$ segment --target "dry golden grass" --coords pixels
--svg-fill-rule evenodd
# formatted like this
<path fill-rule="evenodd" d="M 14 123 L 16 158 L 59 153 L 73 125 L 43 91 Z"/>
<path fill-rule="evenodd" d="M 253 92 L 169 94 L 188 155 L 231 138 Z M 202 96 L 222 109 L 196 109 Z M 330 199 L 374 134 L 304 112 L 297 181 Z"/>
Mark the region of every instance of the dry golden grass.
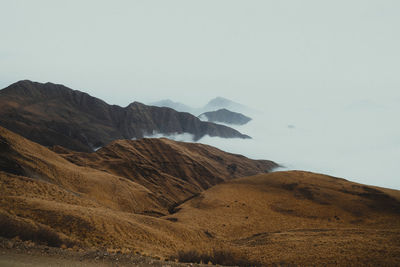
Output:
<path fill-rule="evenodd" d="M 32 178 L 37 181 L 41 181 L 56 185 L 63 189 L 76 194 L 84 198 L 95 202 L 103 206 L 117 210 L 132 212 L 139 212 L 153 208 L 157 210 L 158 204 L 151 192 L 143 186 L 132 181 L 124 177 L 113 175 L 106 172 L 76 165 L 71 163 L 55 153 L 42 146 L 27 140 L 5 129 L 0 127 L 0 140 L 2 148 L 0 157 L 7 160 L 6 164 L 3 164 L 2 169 L 9 166 L 10 162 L 14 164 L 13 169 L 15 174 Z"/>
<path fill-rule="evenodd" d="M 29 234 L 21 229 L 30 229 L 33 233 L 46 229 L 39 234 L 32 234 L 32 239 L 38 238 L 38 242 L 46 242 L 46 236 L 58 246 L 60 240 L 67 244 L 76 244 L 82 247 L 103 248 L 112 251 L 131 251 L 161 257 L 178 257 L 193 252 L 204 258 L 224 259 L 230 253 L 243 262 L 260 262 L 264 264 L 341 265 L 396 265 L 400 260 L 400 191 L 362 185 L 319 174 L 297 171 L 271 173 L 231 180 L 212 187 L 179 206 L 172 215 L 158 217 L 143 215 L 144 210 L 166 211 L 161 209 L 153 188 L 149 189 L 127 178 L 112 172 L 118 164 L 113 165 L 111 154 L 106 160 L 105 168 L 110 168 L 107 172 L 74 164 L 51 151 L 5 130 L 0 128 L 0 214 L 15 224 L 13 235 L 23 235 L 29 239 Z M 181 154 L 186 155 L 193 152 L 183 150 Z M 131 149 L 130 143 L 121 143 L 127 145 Z M 96 163 L 98 169 L 102 164 Z"/>
<path fill-rule="evenodd" d="M 158 203 L 158 208 L 143 210 L 144 214 L 163 215 L 167 214 L 170 207 L 180 203 L 214 185 L 230 179 L 267 172 L 278 165 L 273 162 L 265 160 L 252 160 L 240 155 L 230 154 L 213 147 L 201 144 L 177 142 L 163 138 L 161 139 L 119 140 L 115 141 L 93 153 L 79 153 L 55 146 L 53 150 L 74 164 L 99 170 L 128 179 L 143 186 L 151 192 L 153 199 Z"/>
<path fill-rule="evenodd" d="M 238 179 L 215 186 L 199 196 L 183 204 L 180 211 L 173 215 L 182 225 L 190 225 L 209 233 L 211 239 L 220 241 L 242 251 L 252 259 L 258 259 L 265 263 L 291 263 L 307 265 L 314 264 L 339 264 L 343 265 L 374 264 L 383 264 L 394 265 L 400 261 L 400 191 L 362 185 L 323 175 L 297 171 L 290 172 L 279 172 Z"/>

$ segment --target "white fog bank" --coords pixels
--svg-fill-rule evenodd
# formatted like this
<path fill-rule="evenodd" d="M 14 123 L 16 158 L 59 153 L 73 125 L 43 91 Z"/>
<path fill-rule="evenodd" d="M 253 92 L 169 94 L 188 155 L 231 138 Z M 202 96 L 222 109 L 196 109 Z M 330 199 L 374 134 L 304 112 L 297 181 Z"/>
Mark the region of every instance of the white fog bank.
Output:
<path fill-rule="evenodd" d="M 205 138 L 199 142 L 211 144 L 224 150 L 242 154 L 254 158 L 270 159 L 294 169 L 301 169 L 325 173 L 364 183 L 400 189 L 400 163 L 400 133 L 398 119 L 400 112 L 400 0 L 340 0 L 332 1 L 308 0 L 264 1 L 223 0 L 215 1 L 158 0 L 148 1 L 100 1 L 2 0 L 0 7 L 0 89 L 24 79 L 62 84 L 100 98 L 108 103 L 126 106 L 135 101 L 146 103 L 167 99 L 179 102 L 164 101 L 161 105 L 173 105 L 179 110 L 191 111 L 197 116 L 202 114 L 198 108 L 213 109 L 224 101 L 220 99 L 206 104 L 211 99 L 221 96 L 264 113 L 255 115 L 242 112 L 254 119 L 249 124 L 238 128 L 243 133 L 252 136 L 252 140 Z M 180 136 L 178 140 L 188 140 L 189 136 Z"/>
<path fill-rule="evenodd" d="M 267 159 L 275 161 L 290 170 L 296 169 L 321 173 L 344 178 L 355 182 L 391 188 L 400 189 L 400 166 L 398 162 L 400 154 L 400 126 L 393 120 L 394 114 L 400 114 L 400 108 L 393 102 L 383 105 L 367 101 L 361 101 L 343 105 L 307 108 L 287 108 L 283 109 L 273 105 L 266 107 L 264 113 L 252 114 L 253 120 L 246 125 L 233 127 L 243 133 L 250 135 L 253 139 L 229 139 L 205 136 L 197 142 L 214 146 L 228 152 L 241 154 L 254 159 Z M 180 141 L 192 141 L 188 134 L 165 136 L 159 134 L 148 137 L 165 137 Z"/>

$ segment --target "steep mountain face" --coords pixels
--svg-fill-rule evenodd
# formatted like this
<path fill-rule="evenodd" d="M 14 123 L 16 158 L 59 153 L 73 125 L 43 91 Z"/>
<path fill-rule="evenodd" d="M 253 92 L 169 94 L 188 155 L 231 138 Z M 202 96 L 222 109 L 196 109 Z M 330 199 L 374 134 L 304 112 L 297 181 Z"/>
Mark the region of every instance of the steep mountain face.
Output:
<path fill-rule="evenodd" d="M 71 163 L 55 153 L 44 147 L 36 143 L 30 141 L 4 128 L 0 127 L 0 171 L 6 176 L 11 175 L 15 175 L 29 178 L 42 183 L 47 183 L 56 186 L 62 191 L 66 191 L 80 197 L 85 204 L 94 207 L 99 205 L 122 211 L 133 212 L 141 212 L 145 210 L 157 209 L 159 205 L 154 195 L 145 187 L 126 178 L 89 168 L 81 167 Z"/>
<path fill-rule="evenodd" d="M 24 138 L 0 126 L 0 225 L 15 225 L 22 228 L 15 231 L 23 231 L 27 227 L 34 230 L 48 227 L 62 236 L 85 246 L 121 246 L 149 248 L 153 251 L 167 250 L 172 251 L 183 244 L 184 240 L 189 236 L 197 242 L 207 236 L 199 230 L 176 225 L 171 221 L 160 218 L 156 218 L 176 211 L 174 207 L 217 183 L 237 177 L 254 173 L 267 172 L 277 165 L 273 162 L 251 160 L 239 155 L 229 154 L 207 145 L 182 143 L 164 139 L 118 140 L 94 153 L 74 152 L 58 146 L 54 148 L 59 154 Z"/>
<path fill-rule="evenodd" d="M 206 112 L 197 117 L 201 119 L 205 119 L 211 122 L 215 122 L 231 124 L 238 125 L 243 125 L 247 123 L 252 119 L 240 113 L 233 112 L 226 109 L 218 109 L 220 110 L 210 112 Z"/>
<path fill-rule="evenodd" d="M 170 247 L 177 244 L 171 244 L 170 233 L 186 234 L 187 230 L 181 227 L 178 229 L 166 220 L 161 220 L 151 216 L 143 216 L 147 211 L 160 210 L 160 201 L 151 191 L 127 178 L 91 168 L 78 166 L 70 162 L 46 148 L 0 127 L 0 225 L 9 229 L 24 240 L 37 237 L 41 241 L 50 242 L 48 236 L 57 241 L 58 236 L 65 245 L 72 241 L 84 247 L 103 246 L 121 246 L 125 244 L 129 247 L 153 248 L 153 252 L 159 250 L 155 244 L 160 245 L 170 243 Z M 164 229 L 165 235 L 160 237 L 160 229 Z M 44 229 L 48 234 L 39 233 L 40 229 Z"/>
<path fill-rule="evenodd" d="M 262 160 L 252 160 L 240 155 L 227 153 L 213 147 L 201 144 L 177 142 L 163 138 L 159 139 L 121 140 L 115 141 L 93 153 L 81 153 L 70 151 L 57 147 L 52 149 L 74 164 L 108 172 L 120 176 L 125 177 L 136 183 L 141 184 L 154 193 L 161 205 L 160 210 L 170 208 L 188 198 L 193 196 L 214 185 L 238 177 L 242 177 L 258 173 L 266 173 L 279 166 L 272 161 Z"/>
<path fill-rule="evenodd" d="M 5 129 L 0 126 L 0 170 L 5 172 L 41 180 L 56 184 L 66 189 L 80 194 L 85 193 L 91 198 L 101 203 L 109 205 L 116 209 L 138 213 L 155 214 L 167 214 L 169 209 L 188 198 L 197 194 L 214 185 L 230 179 L 260 173 L 268 172 L 278 165 L 271 161 L 257 160 L 251 160 L 242 156 L 227 153 L 210 146 L 177 142 L 166 139 L 118 140 L 93 153 L 76 152 L 57 146 L 53 148 L 58 154 L 38 144 L 29 141 Z"/>
<path fill-rule="evenodd" d="M 58 145 L 75 150 L 89 152 L 95 148 L 103 146 L 116 139 L 142 138 L 145 134 L 151 134 L 155 132 L 164 134 L 183 133 L 193 134 L 195 141 L 206 135 L 228 138 L 250 138 L 228 127 L 211 123 L 203 122 L 191 114 L 178 112 L 172 109 L 149 106 L 135 102 L 124 108 L 114 105 L 109 105 L 101 100 L 82 92 L 70 89 L 64 86 L 50 83 L 45 84 L 28 81 L 20 81 L 0 91 L 0 125 L 9 129 L 29 139 L 46 146 Z"/>

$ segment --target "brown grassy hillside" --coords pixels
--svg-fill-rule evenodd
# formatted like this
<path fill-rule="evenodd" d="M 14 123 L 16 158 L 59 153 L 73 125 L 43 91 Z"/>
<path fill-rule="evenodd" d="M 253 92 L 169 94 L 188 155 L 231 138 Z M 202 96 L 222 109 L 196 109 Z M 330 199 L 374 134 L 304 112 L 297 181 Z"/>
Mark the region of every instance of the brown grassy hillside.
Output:
<path fill-rule="evenodd" d="M 34 181 L 56 186 L 77 197 L 85 199 L 106 207 L 122 211 L 137 212 L 158 207 L 158 205 L 150 191 L 141 185 L 123 177 L 116 176 L 108 173 L 89 168 L 76 166 L 78 165 L 73 164 L 44 147 L 19 136 L 3 128 L 0 128 L 0 166 L 5 175 L 12 174 L 30 178 Z M 24 188 L 27 190 L 31 188 Z"/>
<path fill-rule="evenodd" d="M 165 140 L 119 141 L 94 153 L 76 153 L 58 147 L 61 156 L 0 127 L 0 235 L 10 238 L 15 236 L 37 242 L 57 246 L 61 245 L 139 251 L 146 254 L 164 257 L 177 257 L 182 260 L 206 259 L 216 263 L 216 259 L 237 258 L 236 263 L 259 262 L 263 264 L 338 265 L 384 265 L 395 266 L 400 260 L 400 191 L 363 185 L 324 175 L 297 171 L 272 173 L 234 179 L 235 175 L 226 167 L 233 163 L 237 164 L 236 175 L 247 173 L 245 166 L 252 170 L 257 164 L 235 155 L 227 154 L 206 146 L 181 143 Z M 163 191 L 172 201 L 179 185 L 198 190 L 200 194 L 175 208 L 173 214 L 160 216 L 165 210 L 159 199 Z M 207 173 L 220 176 L 223 182 L 203 191 L 199 179 L 204 178 L 210 187 L 215 179 L 207 177 Z M 199 168 L 204 172 L 204 176 L 197 176 Z M 226 165 L 217 162 L 222 161 L 212 156 L 221 157 Z M 151 211 L 157 211 L 160 217 L 155 217 Z M 146 176 L 150 181 L 145 184 Z"/>
<path fill-rule="evenodd" d="M 27 140 L 3 128 L 0 128 L 0 221 L 1 235 L 8 237 L 18 236 L 23 239 L 32 239 L 37 242 L 43 242 L 52 245 L 66 244 L 87 247 L 123 248 L 133 251 L 140 251 L 157 255 L 168 254 L 184 246 L 184 240 L 197 240 L 203 238 L 204 234 L 190 228 L 175 225 L 172 221 L 138 214 L 145 211 L 160 210 L 160 204 L 157 198 L 151 191 L 129 179 L 91 168 L 78 166 L 70 162 L 48 149 Z"/>
<path fill-rule="evenodd" d="M 55 232 L 60 235 L 61 242 L 68 244 L 78 244 L 84 246 L 125 248 L 168 255 L 188 244 L 194 244 L 207 239 L 206 234 L 194 228 L 178 225 L 164 218 L 156 219 L 154 215 L 168 214 L 168 208 L 178 200 L 182 200 L 204 189 L 197 181 L 199 170 L 216 173 L 211 177 L 203 179 L 208 182 L 205 187 L 242 174 L 267 171 L 274 163 L 266 161 L 252 161 L 241 156 L 225 153 L 208 146 L 187 144 L 164 140 L 118 141 L 96 153 L 91 154 L 77 153 L 75 160 L 91 157 L 100 161 L 86 161 L 101 170 L 72 163 L 54 152 L 40 145 L 27 140 L 3 128 L 0 128 L 0 189 L 2 193 L 0 197 L 0 223 L 3 229 L 2 233 L 8 236 L 10 232 L 23 238 L 42 240 L 46 238 L 38 235 L 44 228 L 52 237 Z M 217 153 L 220 164 L 205 158 L 206 153 Z M 229 166 L 236 163 L 237 167 L 233 173 Z M 30 229 L 34 234 L 26 233 L 24 229 Z M 130 166 L 138 165 L 130 172 Z M 171 200 L 166 204 L 168 193 Z M 135 179 L 146 185 L 135 183 Z M 73 157 L 73 152 L 69 151 L 69 155 Z M 163 200 L 163 191 L 167 195 Z M 147 176 L 146 172 L 155 173 Z M 154 147 L 147 142 L 155 143 Z M 135 149 L 138 154 L 133 156 Z M 67 150 L 58 148 L 66 153 Z M 131 144 L 137 144 L 136 148 Z"/>
<path fill-rule="evenodd" d="M 265 263 L 290 263 L 306 265 L 314 264 L 367 265 L 396 265 L 400 260 L 400 191 L 356 184 L 345 180 L 324 175 L 298 171 L 273 173 L 237 179 L 218 185 L 206 191 L 199 196 L 181 205 L 178 213 L 173 215 L 181 224 L 198 228 L 209 233 L 211 238 L 224 242 Z"/>
<path fill-rule="evenodd" d="M 56 147 L 53 150 L 76 165 L 85 166 L 121 176 L 144 186 L 152 192 L 162 207 L 166 209 L 170 208 L 192 196 L 214 185 L 230 179 L 268 172 L 279 165 L 271 161 L 263 160 L 252 160 L 240 155 L 227 153 L 213 147 L 201 144 L 177 142 L 163 138 L 161 139 L 117 140 L 93 153 L 80 153 Z M 158 210 L 164 214 L 167 212 Z"/>

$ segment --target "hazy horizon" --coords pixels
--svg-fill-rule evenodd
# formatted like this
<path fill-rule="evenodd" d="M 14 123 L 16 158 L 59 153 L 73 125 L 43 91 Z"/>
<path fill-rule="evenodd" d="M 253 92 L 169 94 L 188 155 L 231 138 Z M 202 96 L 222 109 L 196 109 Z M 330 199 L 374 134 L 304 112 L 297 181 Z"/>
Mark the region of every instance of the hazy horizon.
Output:
<path fill-rule="evenodd" d="M 134 101 L 146 103 L 168 99 L 195 107 L 203 106 L 212 98 L 221 96 L 261 111 L 249 125 L 237 128 L 244 133 L 254 136 L 254 140 L 229 142 L 210 138 L 201 141 L 233 152 L 275 160 L 280 163 L 339 176 L 358 182 L 400 189 L 398 159 L 400 155 L 400 126 L 396 123 L 400 108 L 400 30 L 400 2 L 392 0 L 353 0 L 325 1 L 311 0 L 261 1 L 211 0 L 199 1 L 176 0 L 168 1 L 55 1 L 45 0 L 31 1 L 5 0 L 0 3 L 0 89 L 22 79 L 63 84 L 73 89 L 84 91 L 109 103 L 124 106 Z"/>

